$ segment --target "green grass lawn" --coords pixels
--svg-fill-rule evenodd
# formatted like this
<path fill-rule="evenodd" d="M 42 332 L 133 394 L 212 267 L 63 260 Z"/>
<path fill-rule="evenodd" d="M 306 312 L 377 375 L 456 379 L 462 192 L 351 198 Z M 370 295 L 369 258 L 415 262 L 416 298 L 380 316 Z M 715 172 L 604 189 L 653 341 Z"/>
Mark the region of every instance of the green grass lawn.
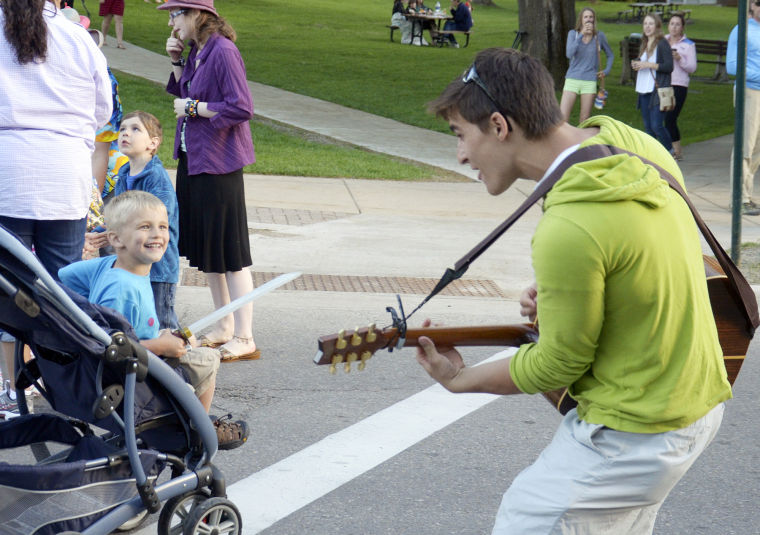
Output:
<path fill-rule="evenodd" d="M 449 81 L 460 74 L 479 50 L 493 46 L 511 46 L 518 24 L 516 0 L 499 0 L 496 6 L 475 6 L 473 35 L 469 47 L 461 49 L 407 46 L 390 42 L 388 29 L 392 0 L 287 0 L 216 0 L 216 8 L 235 28 L 249 79 L 380 115 L 424 128 L 447 132 L 447 125 L 426 113 L 425 104 L 437 96 Z M 325 176 L 367 176 L 370 171 L 349 170 L 333 173 L 332 153 L 316 159 L 309 155 L 310 150 L 324 150 L 325 144 L 315 147 L 296 132 L 286 132 L 256 122 L 254 129 L 260 163 L 255 166 L 255 172 Z M 716 84 L 693 81 L 679 124 L 686 144 L 730 133 L 733 129 L 733 110 L 730 84 Z M 125 40 L 163 54 L 169 32 L 168 16 L 142 0 L 126 0 Z M 737 19 L 737 8 L 693 5 L 687 36 L 725 40 Z M 607 84 L 610 96 L 604 113 L 637 127 L 642 127 L 633 87 L 620 85 L 621 59 L 617 57 Z M 626 3 L 597 1 L 593 3 L 612 48 L 619 57 L 619 41 L 629 33 L 642 31 L 639 24 L 615 24 L 604 20 L 613 19 Z M 388 177 L 419 179 L 414 173 L 430 176 L 430 169 L 413 170 L 396 161 L 405 171 L 391 170 L 382 162 L 377 172 Z M 134 81 L 121 75 L 119 80 L 126 95 Z M 357 151 L 357 159 L 385 158 L 363 151 Z M 302 155 L 294 158 L 288 149 L 290 143 L 297 147 Z M 697 74 L 711 73 L 713 66 L 703 66 Z M 100 19 L 93 10 L 93 25 L 99 27 Z M 161 117 L 165 125 L 172 125 L 174 119 Z M 269 143 L 282 144 L 281 149 L 270 148 Z M 587 4 L 576 2 L 577 9 Z"/>
<path fill-rule="evenodd" d="M 368 151 L 358 147 L 337 143 L 288 126 L 254 119 L 251 128 L 258 162 L 245 168 L 245 172 L 261 174 L 297 176 L 342 177 L 427 181 L 445 181 L 468 180 L 458 174 L 430 166 Z M 155 115 L 163 125 L 164 140 L 157 153 L 166 167 L 175 168 L 177 163 L 172 159 L 174 134 L 176 120 L 173 113 L 172 102 L 173 97 L 166 93 L 163 86 L 119 71 L 114 71 L 119 83 L 119 92 L 125 113 L 137 109 L 141 109 Z"/>

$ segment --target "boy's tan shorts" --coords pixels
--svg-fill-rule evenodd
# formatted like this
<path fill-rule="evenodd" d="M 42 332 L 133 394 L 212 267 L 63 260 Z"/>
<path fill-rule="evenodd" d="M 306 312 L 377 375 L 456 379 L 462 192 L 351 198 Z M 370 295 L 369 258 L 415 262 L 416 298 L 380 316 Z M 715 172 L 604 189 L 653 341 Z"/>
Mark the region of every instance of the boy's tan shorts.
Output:
<path fill-rule="evenodd" d="M 207 391 L 217 374 L 220 363 L 220 355 L 217 349 L 205 347 L 197 347 L 189 350 L 179 359 L 180 365 L 187 373 L 189 380 L 195 391 L 196 396 L 200 396 Z"/>

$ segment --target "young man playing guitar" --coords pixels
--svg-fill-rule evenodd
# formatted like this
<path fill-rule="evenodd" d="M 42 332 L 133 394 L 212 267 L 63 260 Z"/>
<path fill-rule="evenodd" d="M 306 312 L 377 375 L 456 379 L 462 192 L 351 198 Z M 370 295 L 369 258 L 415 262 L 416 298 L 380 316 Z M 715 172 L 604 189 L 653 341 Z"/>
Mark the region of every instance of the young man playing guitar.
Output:
<path fill-rule="evenodd" d="M 553 440 L 535 463 L 518 475 L 502 499 L 493 534 L 550 534 L 652 533 L 657 512 L 667 495 L 714 437 L 722 420 L 724 401 L 732 397 L 708 295 L 699 234 L 688 207 L 655 168 L 628 154 L 616 154 L 571 165 L 544 199 L 544 213 L 532 239 L 532 258 L 536 281 L 521 297 L 521 313 L 539 322 L 539 341 L 523 345 L 512 358 L 467 368 L 455 348 L 435 346 L 431 339 L 421 336 L 417 359 L 429 374 L 450 391 L 508 394 L 545 392 L 565 387 L 579 405 L 565 416 Z M 432 112 L 448 121 L 458 140 L 457 159 L 480 171 L 479 177 L 491 195 L 502 194 L 520 177 L 539 181 L 579 148 L 597 144 L 622 148 L 657 163 L 684 185 L 678 165 L 654 138 L 610 118 L 596 115 L 577 129 L 563 121 L 549 73 L 538 61 L 513 49 L 490 49 L 480 52 L 470 68 L 429 105 Z"/>

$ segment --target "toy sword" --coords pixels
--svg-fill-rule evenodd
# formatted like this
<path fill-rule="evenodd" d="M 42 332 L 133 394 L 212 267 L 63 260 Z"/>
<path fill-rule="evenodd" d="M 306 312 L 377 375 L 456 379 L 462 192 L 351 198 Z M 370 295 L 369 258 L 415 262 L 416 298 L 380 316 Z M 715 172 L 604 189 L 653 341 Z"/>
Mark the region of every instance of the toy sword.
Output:
<path fill-rule="evenodd" d="M 301 276 L 302 272 L 291 272 L 279 276 L 263 284 L 252 291 L 238 298 L 208 315 L 198 320 L 187 327 L 181 326 L 174 334 L 182 338 L 189 343 L 189 339 L 193 334 L 209 326 L 248 303 L 261 296 L 268 293 L 281 286 Z"/>

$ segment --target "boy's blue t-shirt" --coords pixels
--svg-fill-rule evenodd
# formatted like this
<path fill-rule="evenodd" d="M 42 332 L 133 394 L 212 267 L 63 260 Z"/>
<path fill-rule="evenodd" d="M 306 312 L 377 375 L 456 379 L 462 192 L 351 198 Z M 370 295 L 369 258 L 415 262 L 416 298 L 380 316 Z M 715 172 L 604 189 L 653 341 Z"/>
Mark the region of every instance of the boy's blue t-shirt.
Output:
<path fill-rule="evenodd" d="M 170 179 L 160 160 L 156 155 L 151 160 L 141 172 L 134 176 L 129 176 L 130 164 L 126 163 L 119 171 L 119 178 L 114 187 L 114 195 L 116 196 L 128 190 L 139 190 L 148 192 L 159 198 L 165 205 L 168 213 L 169 231 L 170 237 L 167 249 L 161 260 L 152 265 L 150 275 L 150 281 L 155 282 L 177 283 L 179 276 L 178 229 L 178 205 L 175 191 Z"/>
<path fill-rule="evenodd" d="M 61 282 L 93 303 L 111 308 L 122 314 L 131 324 L 140 340 L 152 339 L 158 337 L 159 327 L 151 284 L 149 276 L 141 276 L 113 266 L 118 257 L 114 255 L 76 262 L 60 269 L 59 276 Z"/>

